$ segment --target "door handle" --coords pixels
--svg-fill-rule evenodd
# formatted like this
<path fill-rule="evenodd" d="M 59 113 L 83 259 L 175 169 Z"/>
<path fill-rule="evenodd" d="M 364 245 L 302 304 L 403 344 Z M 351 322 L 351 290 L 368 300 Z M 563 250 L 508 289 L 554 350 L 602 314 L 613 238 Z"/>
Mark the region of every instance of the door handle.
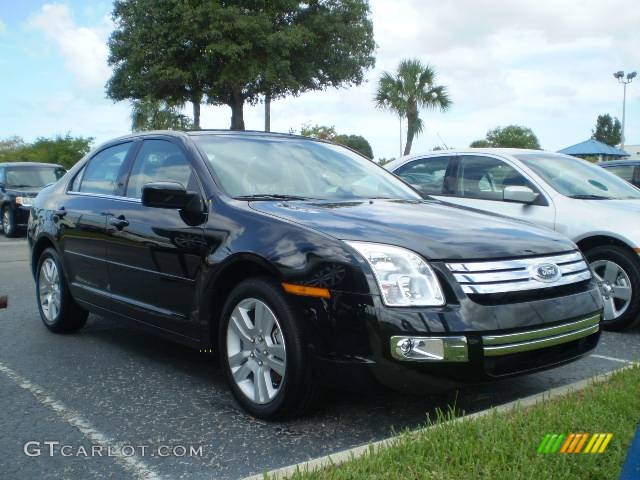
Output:
<path fill-rule="evenodd" d="M 66 217 L 67 212 L 65 208 L 66 207 L 61 207 L 53 213 L 53 214 L 59 218 L 63 218 L 65 215 Z"/>
<path fill-rule="evenodd" d="M 121 230 L 129 225 L 129 221 L 125 219 L 126 218 L 122 215 L 121 215 L 117 217 L 113 217 L 109 219 L 109 224 L 115 227 L 117 228 L 115 229 Z"/>

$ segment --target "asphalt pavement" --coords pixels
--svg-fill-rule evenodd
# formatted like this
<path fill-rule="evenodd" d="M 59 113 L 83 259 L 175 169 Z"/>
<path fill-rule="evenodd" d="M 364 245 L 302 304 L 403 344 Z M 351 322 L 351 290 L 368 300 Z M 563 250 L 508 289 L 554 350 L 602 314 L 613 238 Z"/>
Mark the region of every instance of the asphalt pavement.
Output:
<path fill-rule="evenodd" d="M 53 335 L 44 328 L 37 312 L 34 284 L 29 268 L 27 242 L 23 239 L 6 239 L 0 235 L 0 295 L 9 295 L 9 307 L 0 313 L 0 478 L 23 479 L 80 479 L 99 478 L 236 479 L 385 438 L 401 429 L 419 426 L 438 409 L 456 407 L 469 413 L 619 368 L 627 361 L 640 361 L 640 329 L 619 333 L 604 332 L 596 354 L 558 369 L 488 385 L 466 387 L 457 392 L 433 396 L 413 397 L 383 390 L 374 394 L 357 394 L 332 391 L 325 394 L 317 410 L 306 418 L 272 424 L 249 417 L 234 403 L 214 355 L 200 353 L 107 318 L 91 315 L 85 328 L 73 335 Z"/>

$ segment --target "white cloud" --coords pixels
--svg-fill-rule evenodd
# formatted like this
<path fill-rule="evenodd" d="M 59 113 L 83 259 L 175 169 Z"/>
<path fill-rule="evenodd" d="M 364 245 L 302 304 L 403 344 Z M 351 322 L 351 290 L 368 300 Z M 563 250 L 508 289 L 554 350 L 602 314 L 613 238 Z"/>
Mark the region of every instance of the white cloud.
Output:
<path fill-rule="evenodd" d="M 80 88 L 88 90 L 102 90 L 111 73 L 110 69 L 107 64 L 108 50 L 106 41 L 113 26 L 106 18 L 101 25 L 90 27 L 77 25 L 68 6 L 60 4 L 45 4 L 29 21 L 28 25 L 32 28 L 41 31 L 49 41 L 53 42 L 58 49 L 63 59 L 65 67 Z"/>

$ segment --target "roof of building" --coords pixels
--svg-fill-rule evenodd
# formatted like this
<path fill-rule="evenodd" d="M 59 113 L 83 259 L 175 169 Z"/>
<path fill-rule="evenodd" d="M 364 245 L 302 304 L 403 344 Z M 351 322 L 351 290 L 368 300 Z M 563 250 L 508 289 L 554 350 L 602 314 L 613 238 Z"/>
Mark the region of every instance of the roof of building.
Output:
<path fill-rule="evenodd" d="M 565 148 L 558 151 L 560 153 L 571 155 L 599 155 L 619 157 L 625 157 L 630 155 L 625 151 L 611 146 L 592 138 L 591 138 L 583 142 Z"/>

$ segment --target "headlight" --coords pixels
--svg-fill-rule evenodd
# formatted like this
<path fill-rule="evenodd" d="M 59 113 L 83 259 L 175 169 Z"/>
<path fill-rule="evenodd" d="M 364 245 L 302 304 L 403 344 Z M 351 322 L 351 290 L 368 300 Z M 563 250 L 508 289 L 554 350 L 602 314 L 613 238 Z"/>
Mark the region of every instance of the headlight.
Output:
<path fill-rule="evenodd" d="M 17 199 L 15 200 L 16 204 L 21 205 L 25 207 L 31 207 L 33 204 L 33 200 L 35 200 L 31 197 L 22 197 L 20 196 L 15 198 Z"/>
<path fill-rule="evenodd" d="M 440 306 L 445 304 L 444 296 L 438 280 L 432 268 L 418 255 L 410 250 L 390 245 L 353 241 L 345 242 L 358 251 L 372 268 L 379 286 L 384 304 L 388 306 Z"/>

